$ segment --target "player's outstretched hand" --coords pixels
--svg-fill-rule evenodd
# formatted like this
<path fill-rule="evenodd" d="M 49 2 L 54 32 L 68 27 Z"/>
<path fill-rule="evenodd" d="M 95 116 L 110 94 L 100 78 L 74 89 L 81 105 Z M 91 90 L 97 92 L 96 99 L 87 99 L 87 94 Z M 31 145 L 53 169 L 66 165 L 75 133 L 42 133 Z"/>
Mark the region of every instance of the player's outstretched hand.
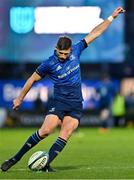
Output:
<path fill-rule="evenodd" d="M 14 110 L 18 110 L 22 102 L 19 98 L 17 98 L 13 100 L 13 108 Z"/>
<path fill-rule="evenodd" d="M 123 13 L 125 13 L 125 10 L 121 7 L 119 7 L 115 9 L 112 15 L 114 19 L 115 18 L 120 14 Z"/>

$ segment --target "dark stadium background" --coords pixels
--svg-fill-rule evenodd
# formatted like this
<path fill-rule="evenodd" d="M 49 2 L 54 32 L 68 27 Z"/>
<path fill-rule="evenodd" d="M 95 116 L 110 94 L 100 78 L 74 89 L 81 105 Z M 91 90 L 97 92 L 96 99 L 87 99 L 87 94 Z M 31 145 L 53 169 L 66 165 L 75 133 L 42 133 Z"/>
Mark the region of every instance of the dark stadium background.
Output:
<path fill-rule="evenodd" d="M 26 33 L 14 32 L 18 30 L 13 16 L 11 19 L 11 9 L 21 7 L 31 7 L 33 8 L 45 6 L 49 7 L 54 6 L 98 6 L 102 9 L 101 17 L 105 19 L 112 11 L 116 7 L 120 5 L 124 6 L 126 10 L 125 16 L 120 16 L 111 26 L 106 33 L 96 40 L 84 53 L 81 59 L 82 83 L 84 99 L 85 99 L 84 106 L 84 115 L 81 122 L 81 125 L 97 126 L 100 124 L 99 115 L 100 108 L 99 107 L 99 101 L 95 92 L 96 87 L 104 73 L 109 76 L 117 91 L 121 90 L 121 92 L 125 98 L 127 106 L 126 107 L 125 122 L 122 124 L 126 126 L 130 121 L 133 123 L 134 115 L 133 111 L 134 99 L 133 93 L 134 91 L 134 65 L 133 61 L 134 53 L 134 44 L 133 40 L 134 34 L 134 27 L 133 22 L 134 12 L 134 2 L 130 0 L 126 1 L 121 0 L 117 1 L 116 0 L 110 1 L 105 0 L 97 1 L 87 1 L 81 0 L 77 1 L 52 1 L 54 2 L 46 1 L 36 1 L 28 0 L 20 1 L 0 0 L 0 75 L 0 100 L 1 126 L 33 126 L 40 125 L 42 121 L 49 102 L 48 99 L 49 96 L 51 101 L 52 85 L 47 79 L 36 84 L 30 92 L 29 96 L 27 96 L 19 111 L 16 112 L 12 110 L 12 101 L 19 92 L 25 81 L 34 71 L 44 58 L 44 59 L 52 52 L 57 39 L 60 34 L 35 34 L 33 28 Z M 69 34 L 75 42 L 85 36 L 85 34 Z M 86 18 L 87 24 L 90 19 Z"/>

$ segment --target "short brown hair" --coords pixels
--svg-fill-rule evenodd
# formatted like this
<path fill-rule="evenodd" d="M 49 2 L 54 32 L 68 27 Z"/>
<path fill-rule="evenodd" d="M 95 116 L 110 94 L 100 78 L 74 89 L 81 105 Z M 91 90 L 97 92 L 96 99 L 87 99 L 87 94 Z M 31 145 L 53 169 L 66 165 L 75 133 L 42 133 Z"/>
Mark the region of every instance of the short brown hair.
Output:
<path fill-rule="evenodd" d="M 68 50 L 72 45 L 72 40 L 67 36 L 61 36 L 58 41 L 56 47 L 57 49 L 62 50 Z"/>

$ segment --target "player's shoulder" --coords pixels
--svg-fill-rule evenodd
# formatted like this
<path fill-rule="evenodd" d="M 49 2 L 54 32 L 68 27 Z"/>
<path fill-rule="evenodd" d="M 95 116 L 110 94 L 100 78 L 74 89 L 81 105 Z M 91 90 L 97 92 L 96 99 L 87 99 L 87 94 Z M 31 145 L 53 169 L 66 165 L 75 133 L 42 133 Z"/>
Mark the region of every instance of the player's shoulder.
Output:
<path fill-rule="evenodd" d="M 53 55 L 48 58 L 43 60 L 42 64 L 49 66 L 50 65 L 54 64 L 55 60 L 54 55 Z"/>
<path fill-rule="evenodd" d="M 81 41 L 80 39 L 79 41 L 78 41 L 74 43 L 73 42 L 72 49 L 75 50 L 77 46 L 78 46 Z"/>
<path fill-rule="evenodd" d="M 43 66 L 45 66 L 49 64 L 49 59 L 44 59 L 41 64 Z"/>
<path fill-rule="evenodd" d="M 57 63 L 57 59 L 58 59 L 54 54 L 50 56 L 47 61 L 49 65 L 55 65 L 53 64 Z"/>
<path fill-rule="evenodd" d="M 86 39 L 82 39 L 73 44 L 72 48 L 73 50 L 77 50 L 77 48 L 81 47 L 85 48 L 89 46 L 87 44 L 85 40 Z"/>

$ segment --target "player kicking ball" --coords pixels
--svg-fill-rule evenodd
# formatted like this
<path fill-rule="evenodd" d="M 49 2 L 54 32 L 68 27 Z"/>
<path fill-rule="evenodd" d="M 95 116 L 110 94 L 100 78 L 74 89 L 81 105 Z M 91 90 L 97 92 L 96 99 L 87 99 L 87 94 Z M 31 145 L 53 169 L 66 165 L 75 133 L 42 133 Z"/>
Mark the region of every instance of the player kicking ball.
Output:
<path fill-rule="evenodd" d="M 111 16 L 110 16 L 100 24 L 93 29 L 86 37 L 76 44 L 72 46 L 72 42 L 69 37 L 65 36 L 60 37 L 54 50 L 54 54 L 44 61 L 42 63 L 31 76 L 26 82 L 24 86 L 21 91 L 20 95 L 13 101 L 13 109 L 16 110 L 19 108 L 24 98 L 28 92 L 31 88 L 33 84 L 48 75 L 54 84 L 54 93 L 53 102 L 50 106 L 48 112 L 42 125 L 35 133 L 30 136 L 18 152 L 12 157 L 4 162 L 1 166 L 1 171 L 6 171 L 14 165 L 22 158 L 24 154 L 32 148 L 42 140 L 46 138 L 59 124 L 61 127 L 58 138 L 51 147 L 49 151 L 49 159 L 46 166 L 41 170 L 48 172 L 54 171 L 50 166 L 50 164 L 63 149 L 66 145 L 68 140 L 76 128 L 78 127 L 82 113 L 82 101 L 83 101 L 81 89 L 80 61 L 80 56 L 83 50 L 88 47 L 88 45 L 103 33 L 109 26 L 112 22 L 120 13 L 124 13 L 126 11 L 122 7 L 118 7 Z"/>

